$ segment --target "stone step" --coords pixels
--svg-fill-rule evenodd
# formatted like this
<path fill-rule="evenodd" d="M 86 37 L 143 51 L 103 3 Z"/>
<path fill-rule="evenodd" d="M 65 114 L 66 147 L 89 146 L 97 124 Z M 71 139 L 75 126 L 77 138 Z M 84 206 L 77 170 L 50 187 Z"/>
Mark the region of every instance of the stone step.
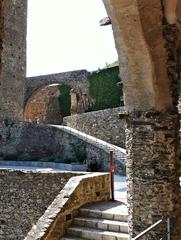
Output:
<path fill-rule="evenodd" d="M 127 240 L 129 239 L 129 235 L 125 233 L 120 233 L 116 232 L 108 231 L 97 229 L 85 227 L 73 226 L 72 226 L 67 229 L 67 231 L 68 235 L 85 238 L 85 239 L 94 240 Z"/>
<path fill-rule="evenodd" d="M 115 220 L 125 222 L 127 222 L 128 218 L 128 217 L 127 213 L 123 214 L 125 213 L 118 214 L 120 213 L 114 213 L 116 212 L 113 213 L 99 210 L 95 210 L 86 208 L 80 208 L 79 211 L 79 215 L 81 216 L 97 218 L 107 219 L 111 220 Z"/>
<path fill-rule="evenodd" d="M 114 220 L 102 219 L 103 218 L 79 217 L 80 216 L 73 218 L 73 224 L 76 225 L 93 228 L 106 230 L 109 231 L 120 232 L 124 233 L 128 233 L 128 224 L 127 222 L 123 222 Z"/>

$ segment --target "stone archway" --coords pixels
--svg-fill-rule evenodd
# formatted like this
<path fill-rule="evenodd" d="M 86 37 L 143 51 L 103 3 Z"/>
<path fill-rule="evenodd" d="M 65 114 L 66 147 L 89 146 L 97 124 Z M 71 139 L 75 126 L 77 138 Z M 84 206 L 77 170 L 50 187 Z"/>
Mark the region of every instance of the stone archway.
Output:
<path fill-rule="evenodd" d="M 76 89 L 70 87 L 72 86 L 66 84 L 54 83 L 54 84 L 42 86 L 35 90 L 33 92 L 26 101 L 24 105 L 24 121 L 29 122 L 51 124 L 61 124 L 64 117 L 69 116 L 73 114 L 82 113 L 86 110 L 86 105 L 89 95 L 82 93 L 81 89 L 77 85 Z"/>
<path fill-rule="evenodd" d="M 25 103 L 30 96 L 31 96 L 34 91 L 38 90 L 38 89 L 51 84 L 64 84 L 68 85 L 72 88 L 80 95 L 83 93 L 89 93 L 89 87 L 88 72 L 85 70 L 76 70 L 78 71 L 61 72 L 61 73 L 45 75 L 32 77 L 27 78 L 25 82 Z"/>
<path fill-rule="evenodd" d="M 173 20 L 173 11 L 177 8 L 171 4 L 171 10 L 169 3 L 165 6 L 165 2 L 156 0 L 152 1 L 136 0 L 103 0 L 112 23 L 115 42 L 119 57 L 120 69 L 120 74 L 123 81 L 123 86 L 125 97 L 125 106 L 128 112 L 127 131 L 127 176 L 128 198 L 129 220 L 129 232 L 131 237 L 133 237 L 164 216 L 171 216 L 171 239 L 181 239 L 181 208 L 179 178 L 179 171 L 177 155 L 179 140 L 178 134 L 179 128 L 178 114 L 176 106 L 178 100 L 176 87 L 177 83 L 177 59 L 176 55 L 177 29 L 175 22 L 170 23 L 166 17 L 164 10 L 166 7 L 166 11 Z M 159 229 L 149 236 L 148 239 L 154 239 L 155 235 L 159 236 L 163 230 Z"/>

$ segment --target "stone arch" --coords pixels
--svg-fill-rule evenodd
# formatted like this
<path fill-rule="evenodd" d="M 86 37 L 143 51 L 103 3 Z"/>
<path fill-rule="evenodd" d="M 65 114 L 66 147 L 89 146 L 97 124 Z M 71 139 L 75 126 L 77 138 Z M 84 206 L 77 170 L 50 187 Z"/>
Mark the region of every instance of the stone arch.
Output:
<path fill-rule="evenodd" d="M 177 155 L 179 135 L 178 137 L 179 129 L 178 113 L 176 107 L 178 98 L 177 87 L 177 67 L 178 62 L 176 54 L 176 46 L 178 29 L 175 22 L 175 11 L 178 7 L 180 1 L 170 0 L 166 1 L 158 0 L 147 1 L 143 0 L 103 0 L 109 17 L 111 20 L 115 42 L 118 53 L 120 68 L 120 75 L 123 82 L 123 86 L 125 101 L 125 106 L 128 113 L 127 120 L 126 140 L 127 152 L 127 185 L 129 220 L 129 233 L 132 238 L 164 216 L 171 216 L 172 220 L 171 231 L 172 240 L 181 239 L 181 210 L 179 178 L 179 167 Z M 162 229 L 158 229 L 146 237 L 149 239 L 155 239 L 155 236 L 161 236 Z"/>
<path fill-rule="evenodd" d="M 118 53 L 120 66 L 120 72 L 123 83 L 125 98 L 125 104 L 128 111 L 139 110 L 149 110 L 154 109 L 160 111 L 172 108 L 172 101 L 170 93 L 170 85 L 166 69 L 167 55 L 164 46 L 164 42 L 162 30 L 163 30 L 162 23 L 162 8 L 161 1 L 142 1 L 140 0 L 130 1 L 119 0 L 121 1 L 103 0 L 104 3 L 112 23 L 115 42 Z"/>
<path fill-rule="evenodd" d="M 54 74 L 46 75 L 31 77 L 27 78 L 25 84 L 25 104 L 27 100 L 30 97 L 34 91 L 38 90 L 38 89 L 51 84 L 64 84 L 68 85 L 76 91 L 78 95 L 81 95 L 83 93 L 89 93 L 89 89 L 88 72 L 85 70 L 79 70 L 77 71 L 72 71 Z"/>
<path fill-rule="evenodd" d="M 89 92 L 89 82 L 84 80 L 76 82 L 75 76 L 72 80 L 69 75 L 69 81 L 66 81 L 65 78 L 61 78 L 65 73 L 61 74 L 40 76 L 27 79 L 26 100 L 24 104 L 24 120 L 31 122 L 36 122 L 36 116 L 40 115 L 40 122 L 45 123 L 54 123 L 58 124 L 62 123 L 62 118 L 69 115 L 74 114 L 81 113 L 85 111 L 82 101 L 85 95 L 89 97 L 88 90 Z M 69 89 L 68 96 L 70 96 L 70 103 L 69 110 L 64 108 L 64 106 L 61 106 L 61 97 L 63 97 L 61 94 L 61 89 L 58 90 L 58 86 L 62 87 L 66 85 Z M 45 112 L 50 110 L 48 104 L 53 100 L 51 96 L 54 93 L 58 101 L 59 98 L 59 109 L 57 102 L 55 105 L 55 99 L 54 99 L 55 109 L 51 106 L 52 113 L 57 111 L 57 116 L 53 119 L 47 119 Z M 77 72 L 82 75 L 82 71 L 75 71 Z M 61 120 L 59 119 L 58 114 L 61 115 Z M 68 74 L 72 74 L 72 72 L 68 72 Z M 53 86 L 54 88 L 52 92 Z"/>

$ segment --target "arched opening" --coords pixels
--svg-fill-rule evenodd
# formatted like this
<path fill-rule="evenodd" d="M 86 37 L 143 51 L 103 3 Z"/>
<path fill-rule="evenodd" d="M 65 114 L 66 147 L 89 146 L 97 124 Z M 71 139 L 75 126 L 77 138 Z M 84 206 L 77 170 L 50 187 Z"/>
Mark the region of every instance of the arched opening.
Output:
<path fill-rule="evenodd" d="M 179 142 L 179 129 L 178 112 L 176 107 L 178 100 L 178 91 L 177 87 L 178 81 L 177 67 L 178 62 L 176 54 L 177 36 L 178 31 L 175 21 L 175 10 L 177 1 L 124 1 L 103 0 L 112 23 L 115 41 L 119 57 L 120 69 L 120 73 L 123 83 L 127 113 L 127 131 L 126 135 L 127 157 L 127 175 L 128 197 L 129 225 L 129 234 L 134 237 L 164 216 L 168 216 L 172 219 L 171 230 L 171 239 L 180 239 L 181 235 L 180 227 L 181 223 L 181 209 L 177 204 L 180 196 L 179 173 L 177 153 Z M 156 236 L 161 238 L 164 234 L 164 229 L 155 230 L 147 235 L 145 239 L 156 239 Z M 165 9 L 164 2 L 166 2 L 166 12 Z"/>

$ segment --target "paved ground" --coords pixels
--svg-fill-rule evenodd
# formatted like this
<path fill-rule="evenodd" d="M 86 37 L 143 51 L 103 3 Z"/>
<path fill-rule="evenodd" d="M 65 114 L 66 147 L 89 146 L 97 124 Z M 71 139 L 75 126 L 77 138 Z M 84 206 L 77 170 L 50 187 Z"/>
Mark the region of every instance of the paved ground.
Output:
<path fill-rule="evenodd" d="M 65 171 L 61 169 L 60 171 L 60 169 L 48 168 L 35 167 L 19 166 L 0 166 L 0 169 L 5 169 L 20 170 L 28 170 L 39 171 L 43 171 L 58 172 L 65 172 Z"/>
<path fill-rule="evenodd" d="M 126 178 L 125 176 L 121 176 L 115 175 L 114 178 L 114 186 L 115 190 L 114 192 L 115 198 L 116 200 L 121 201 L 125 203 L 126 203 L 127 194 L 126 189 Z"/>

